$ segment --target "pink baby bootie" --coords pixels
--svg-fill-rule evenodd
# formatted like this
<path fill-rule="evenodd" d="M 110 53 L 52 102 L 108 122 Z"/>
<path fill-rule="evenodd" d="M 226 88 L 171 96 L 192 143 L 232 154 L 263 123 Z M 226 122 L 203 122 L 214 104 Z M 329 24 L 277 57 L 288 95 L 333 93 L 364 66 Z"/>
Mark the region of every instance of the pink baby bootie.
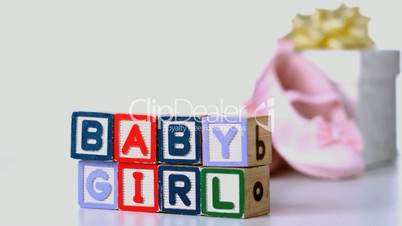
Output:
<path fill-rule="evenodd" d="M 347 115 L 341 98 L 323 71 L 293 51 L 293 47 L 289 41 L 281 40 L 278 44 L 278 51 L 256 83 L 256 87 L 252 96 L 246 103 L 246 109 L 249 115 L 262 115 L 268 112 L 264 104 L 268 99 L 274 98 L 274 110 L 272 141 L 273 145 L 280 155 L 291 167 L 304 174 L 319 178 L 334 179 L 356 176 L 362 173 L 364 169 L 362 157 L 362 139 L 359 131 L 354 121 Z"/>

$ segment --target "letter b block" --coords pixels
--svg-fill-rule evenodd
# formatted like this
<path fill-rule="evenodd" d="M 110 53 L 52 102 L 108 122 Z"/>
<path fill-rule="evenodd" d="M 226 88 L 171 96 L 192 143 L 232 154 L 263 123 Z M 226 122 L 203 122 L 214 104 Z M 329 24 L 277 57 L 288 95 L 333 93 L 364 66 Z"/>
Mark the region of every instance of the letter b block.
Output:
<path fill-rule="evenodd" d="M 196 215 L 200 214 L 200 172 L 198 167 L 165 166 L 159 166 L 159 196 L 160 208 L 162 212 L 174 213 L 192 215 Z"/>
<path fill-rule="evenodd" d="M 221 116 L 219 117 L 202 117 L 203 166 L 221 166 L 244 167 L 263 165 L 268 165 L 271 161 L 271 135 L 268 116 L 262 116 L 246 118 Z"/>
<path fill-rule="evenodd" d="M 200 123 L 201 117 L 167 116 L 163 116 L 158 119 L 159 124 L 158 135 L 158 157 L 160 163 L 177 164 L 190 164 L 192 165 L 201 164 L 200 151 L 201 153 L 201 137 L 200 132 L 201 128 Z"/>
<path fill-rule="evenodd" d="M 71 157 L 76 159 L 93 160 L 99 160 L 104 161 L 113 160 L 113 115 L 111 114 L 91 112 L 73 112 L 72 116 L 71 133 Z"/>
<path fill-rule="evenodd" d="M 201 199 L 202 213 L 203 215 L 220 217 L 247 218 L 267 214 L 269 211 L 269 166 L 257 166 L 259 167 L 243 168 L 205 168 L 201 170 Z"/>
<path fill-rule="evenodd" d="M 117 163 L 109 162 L 85 161 L 79 161 L 79 179 L 78 183 L 79 187 L 79 205 L 84 208 L 117 209 Z"/>

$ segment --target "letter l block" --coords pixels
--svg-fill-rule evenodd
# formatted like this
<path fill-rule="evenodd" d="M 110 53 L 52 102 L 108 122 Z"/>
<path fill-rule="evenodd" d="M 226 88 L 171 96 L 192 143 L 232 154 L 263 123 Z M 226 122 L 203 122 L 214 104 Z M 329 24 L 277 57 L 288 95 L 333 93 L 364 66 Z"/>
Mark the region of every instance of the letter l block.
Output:
<path fill-rule="evenodd" d="M 248 168 L 203 168 L 201 171 L 201 201 L 202 213 L 203 215 L 219 217 L 246 218 L 267 214 L 270 208 L 269 201 L 269 167 L 267 165 Z"/>

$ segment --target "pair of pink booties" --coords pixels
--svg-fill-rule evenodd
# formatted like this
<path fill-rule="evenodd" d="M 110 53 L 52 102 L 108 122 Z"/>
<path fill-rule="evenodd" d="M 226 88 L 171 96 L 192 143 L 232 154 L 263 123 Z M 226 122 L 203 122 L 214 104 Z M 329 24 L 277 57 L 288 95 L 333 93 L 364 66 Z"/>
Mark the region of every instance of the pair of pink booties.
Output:
<path fill-rule="evenodd" d="M 273 97 L 274 107 L 272 141 L 274 148 L 283 159 L 293 168 L 300 172 L 310 176 L 326 179 L 337 179 L 356 176 L 362 173 L 364 169 L 364 165 L 362 157 L 362 138 L 354 120 L 347 115 L 341 96 L 323 71 L 293 50 L 292 44 L 286 40 L 279 40 L 278 45 L 278 50 L 263 73 L 258 79 L 252 96 L 246 103 L 246 110 L 249 115 L 266 115 L 268 111 L 266 102 Z M 277 164 L 274 157 L 273 165 Z"/>

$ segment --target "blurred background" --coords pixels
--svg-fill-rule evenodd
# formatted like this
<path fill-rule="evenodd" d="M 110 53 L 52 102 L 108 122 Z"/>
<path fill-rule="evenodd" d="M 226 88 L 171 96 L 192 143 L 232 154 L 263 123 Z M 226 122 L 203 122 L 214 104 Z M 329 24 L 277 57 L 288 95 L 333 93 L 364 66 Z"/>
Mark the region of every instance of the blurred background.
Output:
<path fill-rule="evenodd" d="M 182 0 L 160 1 L 48 1 L 42 0 L 32 1 L 0 1 L 0 201 L 1 225 L 35 224 L 48 225 L 52 224 L 73 225 L 78 224 L 79 214 L 77 199 L 77 161 L 70 159 L 70 119 L 72 111 L 128 112 L 132 101 L 141 98 L 153 98 L 156 105 L 173 105 L 176 98 L 186 98 L 194 105 L 240 105 L 251 95 L 255 81 L 272 55 L 277 41 L 291 30 L 291 19 L 298 13 L 310 14 L 317 8 L 336 9 L 341 3 L 360 7 L 362 14 L 371 18 L 369 25 L 370 34 L 378 49 L 402 49 L 402 33 L 398 24 L 402 19 L 398 1 L 325 1 L 319 0 L 243 1 L 233 0 L 211 1 L 186 1 Z M 397 79 L 398 104 L 401 98 L 401 80 Z M 178 109 L 181 114 L 189 114 L 189 107 L 183 105 Z M 146 106 L 137 108 L 137 113 L 146 112 Z M 397 115 L 401 115 L 400 103 Z M 401 131 L 401 119 L 397 127 Z M 398 148 L 402 141 L 398 138 Z"/>

